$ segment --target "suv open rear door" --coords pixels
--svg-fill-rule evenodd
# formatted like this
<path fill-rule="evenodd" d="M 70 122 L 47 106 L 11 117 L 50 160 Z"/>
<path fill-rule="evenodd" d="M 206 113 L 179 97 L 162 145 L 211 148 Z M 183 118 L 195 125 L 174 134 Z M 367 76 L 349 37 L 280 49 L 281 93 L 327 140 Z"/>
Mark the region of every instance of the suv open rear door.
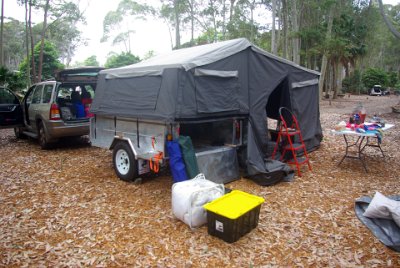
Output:
<path fill-rule="evenodd" d="M 96 83 L 97 81 L 97 76 L 100 71 L 104 69 L 103 67 L 80 67 L 78 68 L 61 70 L 61 71 L 55 73 L 55 79 L 57 82 L 68 83 L 79 83 L 83 82 Z"/>
<path fill-rule="evenodd" d="M 12 128 L 22 126 L 23 122 L 23 115 L 21 105 L 19 100 L 17 96 L 12 92 L 6 88 L 0 86 L 0 128 Z"/>

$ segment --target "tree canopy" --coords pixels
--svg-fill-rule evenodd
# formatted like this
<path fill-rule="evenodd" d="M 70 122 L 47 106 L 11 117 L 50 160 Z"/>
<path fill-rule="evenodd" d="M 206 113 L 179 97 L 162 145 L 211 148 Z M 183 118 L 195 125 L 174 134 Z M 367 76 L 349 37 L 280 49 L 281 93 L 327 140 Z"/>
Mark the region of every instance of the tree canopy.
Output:
<path fill-rule="evenodd" d="M 135 56 L 129 52 L 123 52 L 120 54 L 112 54 L 108 57 L 106 62 L 105 65 L 106 68 L 113 68 L 120 67 L 136 63 L 140 61 L 139 57 Z"/>
<path fill-rule="evenodd" d="M 370 68 L 366 70 L 362 78 L 362 80 L 364 84 L 367 88 L 371 88 L 375 85 L 379 85 L 386 86 L 388 82 L 388 76 L 384 70 L 376 68 Z"/>
<path fill-rule="evenodd" d="M 140 60 L 132 49 L 132 44 L 142 42 L 134 37 L 139 26 L 138 21 L 153 20 L 161 20 L 168 26 L 170 38 L 170 47 L 174 49 L 241 37 L 245 37 L 258 46 L 275 54 L 311 69 L 321 72 L 321 91 L 337 93 L 341 88 L 343 79 L 346 87 L 354 92 L 362 92 L 362 87 L 366 87 L 361 78 L 369 68 L 381 69 L 391 77 L 389 85 L 398 85 L 400 69 L 400 42 L 394 33 L 400 30 L 400 5 L 383 5 L 381 0 L 207 0 L 163 0 L 159 1 L 131 0 L 120 0 L 116 9 L 110 10 L 103 19 L 103 35 L 98 37 L 104 42 L 110 42 L 115 48 L 115 52 L 110 52 L 105 67 L 116 67 L 131 64 Z M 45 78 L 39 74 L 45 69 L 40 60 L 45 48 L 45 41 L 52 43 L 57 53 L 59 61 L 69 66 L 77 48 L 81 45 L 85 45 L 85 39 L 78 27 L 78 22 L 83 22 L 84 12 L 79 9 L 78 0 L 16 0 L 25 7 L 26 17 L 24 23 L 11 18 L 2 23 L 2 47 L 4 64 L 8 69 L 25 68 L 26 81 Z M 43 11 L 43 21 L 33 24 L 31 17 L 33 9 Z M 78 60 L 85 65 L 99 65 L 95 54 L 87 58 Z M 29 57 L 36 54 L 36 45 L 40 43 L 38 60 Z M 153 51 L 143 57 L 147 58 L 157 53 Z M 349 87 L 349 81 L 358 82 Z"/>
<path fill-rule="evenodd" d="M 85 60 L 83 64 L 85 66 L 92 66 L 96 67 L 100 66 L 99 62 L 97 61 L 97 57 L 94 55 L 91 56 L 86 59 Z"/>
<path fill-rule="evenodd" d="M 59 53 L 56 48 L 54 44 L 48 41 L 44 41 L 43 58 L 43 64 L 42 69 L 43 67 L 42 75 L 44 80 L 54 77 L 55 70 L 56 71 L 64 68 L 64 65 L 60 62 L 59 57 Z M 29 66 L 28 58 L 25 58 L 20 65 L 19 69 L 21 78 L 26 75 L 27 66 Z M 34 48 L 34 52 L 33 57 L 36 66 L 38 64 L 41 44 L 37 43 Z"/>

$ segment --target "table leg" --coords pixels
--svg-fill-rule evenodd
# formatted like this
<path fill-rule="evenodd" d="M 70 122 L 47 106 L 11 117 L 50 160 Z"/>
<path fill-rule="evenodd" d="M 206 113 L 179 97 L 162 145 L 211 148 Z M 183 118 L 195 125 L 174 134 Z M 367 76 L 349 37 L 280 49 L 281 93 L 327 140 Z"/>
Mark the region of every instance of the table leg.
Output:
<path fill-rule="evenodd" d="M 363 153 L 362 152 L 365 147 L 366 146 L 362 146 L 363 141 L 365 140 L 365 136 L 362 136 L 361 140 L 358 147 L 358 157 L 360 161 L 361 161 L 366 172 L 368 173 L 367 167 L 363 157 Z M 368 138 L 367 136 L 366 144 L 368 144 Z"/>
<path fill-rule="evenodd" d="M 382 157 L 385 158 L 384 152 L 383 151 L 381 147 L 377 137 L 372 137 L 370 138 L 376 139 L 376 144 L 370 143 L 369 137 L 367 137 L 367 141 L 365 145 L 363 146 L 361 151 L 362 151 L 366 148 L 365 147 L 369 146 L 370 147 L 374 147 L 379 148 L 380 152 L 382 153 Z"/>
<path fill-rule="evenodd" d="M 343 156 L 341 160 L 341 161 L 337 164 L 340 165 L 346 157 L 348 157 L 348 149 L 351 145 L 349 147 L 348 139 L 347 141 L 346 135 L 343 135 L 346 145 L 345 151 L 345 155 Z"/>
<path fill-rule="evenodd" d="M 362 152 L 365 147 L 365 144 L 363 147 L 363 143 L 365 139 L 365 136 L 359 136 L 355 142 L 355 143 L 350 144 L 345 134 L 343 136 L 346 144 L 345 153 L 341 160 L 338 164 L 339 165 L 343 162 L 345 158 L 349 158 L 358 159 L 360 160 L 366 172 L 368 172 L 368 170 L 365 162 L 363 158 L 363 154 Z M 356 156 L 352 155 L 349 154 L 349 148 L 355 146 L 357 149 Z"/>

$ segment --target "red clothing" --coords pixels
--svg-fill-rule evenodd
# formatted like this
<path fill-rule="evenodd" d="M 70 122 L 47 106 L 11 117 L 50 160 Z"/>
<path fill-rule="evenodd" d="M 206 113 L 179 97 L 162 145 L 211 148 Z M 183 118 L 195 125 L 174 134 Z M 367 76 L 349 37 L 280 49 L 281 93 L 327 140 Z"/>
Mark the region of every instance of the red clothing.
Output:
<path fill-rule="evenodd" d="M 92 117 L 95 115 L 89 112 L 91 106 L 92 100 L 91 98 L 82 98 L 82 100 L 81 101 L 84 106 L 85 113 L 86 117 Z"/>

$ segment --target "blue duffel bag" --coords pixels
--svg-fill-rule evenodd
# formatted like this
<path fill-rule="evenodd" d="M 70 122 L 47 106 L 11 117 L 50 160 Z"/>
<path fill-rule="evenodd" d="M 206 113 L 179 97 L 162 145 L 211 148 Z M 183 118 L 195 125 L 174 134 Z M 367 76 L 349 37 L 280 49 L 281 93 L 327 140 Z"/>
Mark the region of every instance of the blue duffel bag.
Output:
<path fill-rule="evenodd" d="M 167 149 L 169 157 L 169 162 L 172 175 L 174 184 L 176 182 L 184 181 L 188 179 L 185 166 L 178 141 L 167 141 Z"/>

